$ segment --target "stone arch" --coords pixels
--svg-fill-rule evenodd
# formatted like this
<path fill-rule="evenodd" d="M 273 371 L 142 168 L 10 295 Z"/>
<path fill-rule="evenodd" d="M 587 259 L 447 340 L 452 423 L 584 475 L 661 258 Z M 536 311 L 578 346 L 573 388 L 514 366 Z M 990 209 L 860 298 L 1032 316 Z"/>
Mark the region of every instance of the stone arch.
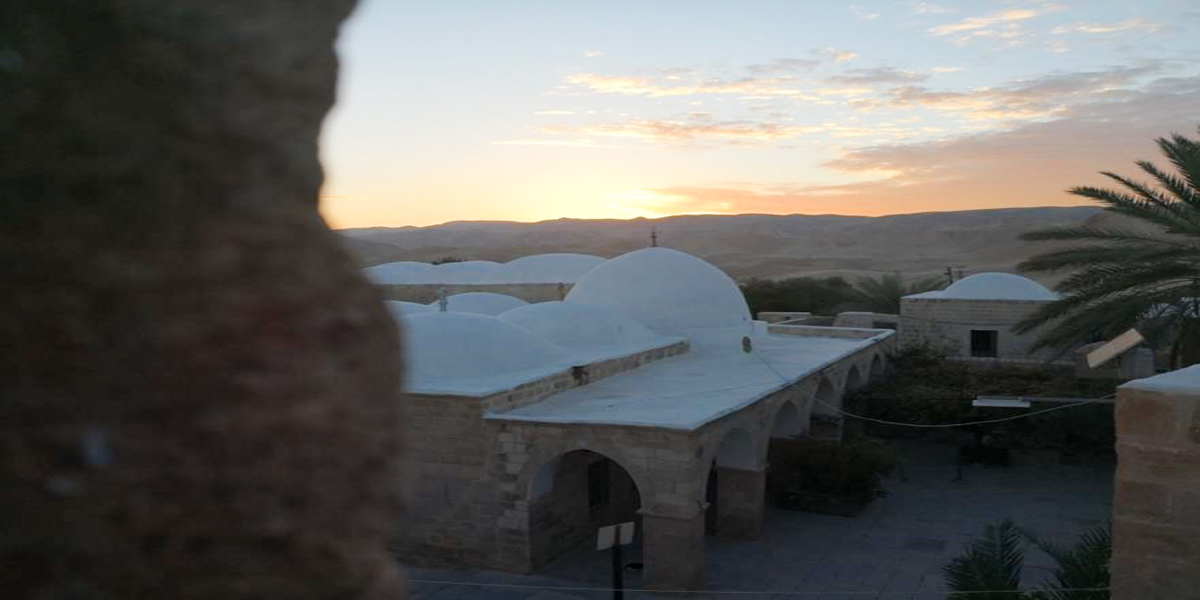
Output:
<path fill-rule="evenodd" d="M 790 401 L 784 401 L 775 413 L 770 433 L 770 438 L 779 438 L 796 436 L 802 433 L 804 429 L 804 423 L 802 419 L 800 410 Z"/>
<path fill-rule="evenodd" d="M 865 382 L 860 370 L 857 365 L 851 365 L 846 374 L 843 386 L 843 394 L 848 393 L 863 386 Z"/>
<path fill-rule="evenodd" d="M 755 470 L 761 468 L 761 460 L 752 436 L 745 428 L 737 427 L 728 431 L 723 438 L 717 450 L 714 463 L 719 467 L 723 467 L 748 470 Z"/>
<path fill-rule="evenodd" d="M 530 567 L 537 568 L 564 554 L 594 535 L 597 527 L 625 521 L 636 521 L 644 499 L 650 499 L 646 489 L 640 486 L 636 474 L 610 455 L 592 450 L 580 448 L 559 453 L 539 463 L 524 480 L 525 497 L 528 503 L 528 530 Z"/>
<path fill-rule="evenodd" d="M 831 415 L 836 414 L 835 408 L 840 408 L 841 404 L 841 395 L 832 382 L 827 376 L 821 375 L 816 390 L 813 395 L 813 404 L 812 413 L 822 415 Z"/>
<path fill-rule="evenodd" d="M 871 361 L 868 377 L 870 381 L 877 381 L 885 377 L 887 366 L 883 359 L 882 353 L 875 353 Z"/>

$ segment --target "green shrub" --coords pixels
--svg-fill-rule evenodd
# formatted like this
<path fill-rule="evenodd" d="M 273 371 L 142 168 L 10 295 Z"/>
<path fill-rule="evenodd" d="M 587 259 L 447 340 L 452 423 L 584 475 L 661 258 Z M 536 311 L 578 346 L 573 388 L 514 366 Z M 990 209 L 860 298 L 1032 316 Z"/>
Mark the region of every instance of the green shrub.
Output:
<path fill-rule="evenodd" d="M 881 475 L 889 473 L 895 466 L 896 460 L 890 448 L 878 442 L 863 439 L 843 444 L 828 441 L 803 438 L 772 440 L 768 458 L 770 469 L 768 480 L 769 493 L 782 493 L 797 491 L 840 496 L 853 503 L 866 503 L 882 493 Z"/>

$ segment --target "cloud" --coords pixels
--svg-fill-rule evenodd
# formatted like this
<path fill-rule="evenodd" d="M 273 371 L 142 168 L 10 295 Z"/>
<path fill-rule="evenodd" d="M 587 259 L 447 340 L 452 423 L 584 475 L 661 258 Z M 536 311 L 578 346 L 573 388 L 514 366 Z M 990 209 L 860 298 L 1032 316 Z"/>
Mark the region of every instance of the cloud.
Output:
<path fill-rule="evenodd" d="M 601 51 L 592 50 L 588 50 L 581 53 L 584 58 L 596 58 L 602 56 L 604 53 Z"/>
<path fill-rule="evenodd" d="M 1073 102 L 1095 99 L 1099 95 L 1119 94 L 1146 76 L 1160 71 L 1165 67 L 1161 62 L 1149 61 L 1140 65 L 1114 67 L 1104 70 L 1052 74 L 1032 79 L 1019 81 L 996 88 L 980 88 L 968 91 L 939 91 L 916 85 L 904 85 L 887 90 L 887 100 L 863 99 L 853 105 L 869 110 L 885 105 L 900 107 L 921 107 L 945 112 L 960 113 L 975 119 L 1026 119 L 1052 116 L 1065 110 Z"/>
<path fill-rule="evenodd" d="M 1082 22 L 1055 27 L 1050 33 L 1058 35 L 1073 33 L 1098 34 L 1105 34 L 1131 30 L 1140 30 L 1149 33 L 1153 33 L 1163 28 L 1163 25 L 1146 21 L 1142 19 L 1130 19 L 1119 23 L 1109 24 L 1103 24 Z"/>
<path fill-rule="evenodd" d="M 671 146 L 691 146 L 705 144 L 756 145 L 794 138 L 812 129 L 768 121 L 733 120 L 727 121 L 715 121 L 706 113 L 694 113 L 678 119 L 632 119 L 627 121 L 573 126 L 550 126 L 541 128 L 545 133 L 607 138 L 625 138 Z"/>
<path fill-rule="evenodd" d="M 907 70 L 898 70 L 892 67 L 878 67 L 874 68 L 866 68 L 850 69 L 839 75 L 826 78 L 830 82 L 855 85 L 868 85 L 912 82 L 927 79 L 929 75 Z"/>
<path fill-rule="evenodd" d="M 590 139 L 582 138 L 580 139 L 518 139 L 497 141 L 492 143 L 498 145 L 533 146 L 554 146 L 584 148 L 615 149 L 620 149 L 624 147 L 620 146 L 602 144 Z"/>
<path fill-rule="evenodd" d="M 951 14 L 957 12 L 955 8 L 942 6 L 934 3 L 926 2 L 907 2 L 906 4 L 914 14 Z"/>
<path fill-rule="evenodd" d="M 838 63 L 849 61 L 857 57 L 857 53 L 850 51 L 839 50 L 831 47 L 827 47 L 816 51 L 818 55 L 826 57 Z"/>
<path fill-rule="evenodd" d="M 935 36 L 956 36 L 951 40 L 956 44 L 962 45 L 978 38 L 992 38 L 1001 40 L 1004 45 L 1017 45 L 1020 39 L 1028 35 L 1021 27 L 1021 22 L 1065 9 L 1061 4 L 1042 4 L 1032 8 L 1012 8 L 982 16 L 970 17 L 955 22 L 933 27 L 928 31 Z"/>
<path fill-rule="evenodd" d="M 533 114 L 539 116 L 555 116 L 574 115 L 575 111 L 567 110 L 551 109 L 553 110 L 539 110 L 534 112 Z"/>
<path fill-rule="evenodd" d="M 839 185 L 758 185 L 744 183 L 715 186 L 670 186 L 647 189 L 657 203 L 654 210 L 661 214 L 695 212 L 803 214 L 831 213 L 876 215 L 932 210 L 964 210 L 1002 206 L 1040 206 L 1088 203 L 1064 191 L 1074 185 L 1112 185 L 1096 172 L 1104 169 L 1133 175 L 1138 169 L 1132 162 L 1141 158 L 1164 164 L 1153 139 L 1175 133 L 1193 136 L 1196 130 L 1195 106 L 1200 106 L 1200 75 L 1188 78 L 1163 78 L 1116 100 L 1097 100 L 1070 107 L 1053 121 L 1023 123 L 1010 129 L 916 143 L 885 143 L 849 149 L 825 167 L 867 180 Z"/>
<path fill-rule="evenodd" d="M 578 73 L 567 77 L 564 81 L 567 85 L 585 88 L 593 92 L 657 98 L 664 97 L 706 94 L 732 94 L 754 96 L 807 96 L 795 86 L 795 81 L 787 77 L 746 77 L 732 80 L 715 78 L 703 79 L 689 78 L 673 74 L 662 77 L 636 76 L 609 76 L 590 73 Z"/>
<path fill-rule="evenodd" d="M 772 73 L 785 72 L 808 71 L 821 64 L 821 60 L 800 58 L 779 58 L 767 63 L 753 64 L 746 66 L 748 72 L 755 73 Z"/>
<path fill-rule="evenodd" d="M 857 5 L 850 5 L 848 8 L 853 15 L 857 18 L 870 21 L 879 18 L 882 14 L 875 12 L 870 12 L 862 7 Z"/>

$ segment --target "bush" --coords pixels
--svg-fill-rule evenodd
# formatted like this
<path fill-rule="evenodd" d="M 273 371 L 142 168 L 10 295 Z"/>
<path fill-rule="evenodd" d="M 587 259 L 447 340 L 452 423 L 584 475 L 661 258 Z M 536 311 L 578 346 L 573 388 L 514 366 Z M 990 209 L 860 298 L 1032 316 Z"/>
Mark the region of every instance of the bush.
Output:
<path fill-rule="evenodd" d="M 964 422 L 1010 417 L 1019 414 L 1011 409 L 971 407 L 971 400 L 982 395 L 1097 398 L 1113 393 L 1116 387 L 1112 381 L 1074 378 L 1069 371 L 1033 370 L 1009 367 L 978 369 L 963 363 L 948 361 L 938 352 L 927 346 L 901 350 L 892 357 L 893 377 L 848 394 L 845 403 L 848 411 L 878 419 L 903 423 L 932 424 Z M 988 431 L 992 437 L 1003 439 L 1007 445 L 1050 448 L 1071 452 L 1078 451 L 1111 452 L 1115 440 L 1111 404 L 1094 404 L 1047 413 L 991 426 Z M 894 436 L 916 435 L 928 430 L 868 424 L 868 431 L 875 435 Z M 1032 408 L 1041 409 L 1051 407 L 1042 403 Z"/>
<path fill-rule="evenodd" d="M 878 442 L 863 439 L 845 444 L 804 438 L 772 440 L 769 452 L 768 494 L 779 500 L 780 495 L 798 492 L 836 496 L 854 506 L 862 506 L 883 493 L 881 477 L 893 469 L 897 462 L 890 448 Z"/>

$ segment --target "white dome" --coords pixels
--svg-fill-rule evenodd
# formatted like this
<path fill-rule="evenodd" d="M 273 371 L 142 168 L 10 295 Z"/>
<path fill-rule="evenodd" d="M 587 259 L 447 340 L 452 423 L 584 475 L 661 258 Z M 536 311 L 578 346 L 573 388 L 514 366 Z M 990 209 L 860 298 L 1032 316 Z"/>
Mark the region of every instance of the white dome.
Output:
<path fill-rule="evenodd" d="M 610 308 L 627 314 L 649 328 L 671 330 L 699 328 L 732 327 L 751 323 L 750 313 L 741 291 L 730 277 L 712 265 L 696 257 L 673 249 L 652 247 L 625 254 L 599 265 L 578 282 L 566 297 L 568 301 Z"/>
<path fill-rule="evenodd" d="M 377 284 L 404 284 L 409 283 L 421 276 L 423 272 L 420 268 L 412 266 L 425 264 L 404 261 L 377 265 L 364 269 L 365 275 Z"/>
<path fill-rule="evenodd" d="M 533 332 L 495 317 L 469 313 L 434 312 L 408 316 L 402 321 L 405 340 L 405 360 L 411 381 L 419 385 L 440 381 L 451 382 L 495 376 L 510 376 L 517 372 L 545 367 L 563 361 L 564 352 Z"/>
<path fill-rule="evenodd" d="M 605 260 L 598 256 L 570 253 L 555 253 L 528 256 L 512 260 L 487 274 L 480 283 L 573 283 Z"/>
<path fill-rule="evenodd" d="M 623 313 L 599 306 L 559 301 L 532 304 L 500 314 L 501 319 L 529 329 L 557 345 L 571 347 L 622 345 L 648 341 L 656 337 L 649 329 Z"/>
<path fill-rule="evenodd" d="M 489 261 L 463 261 L 438 264 L 433 266 L 428 272 L 420 274 L 419 280 L 413 282 L 420 283 L 436 284 L 443 283 L 447 284 L 456 283 L 461 284 L 478 283 L 491 271 L 501 267 L 500 263 Z"/>
<path fill-rule="evenodd" d="M 1019 275 L 997 272 L 986 272 L 969 276 L 952 284 L 935 297 L 947 299 L 1007 300 L 1057 300 L 1059 296 L 1037 282 Z"/>
<path fill-rule="evenodd" d="M 512 296 L 488 292 L 469 292 L 447 296 L 447 311 L 473 313 L 489 315 L 497 315 L 513 309 L 528 305 L 526 301 Z M 427 306 L 437 311 L 440 301 L 434 301 Z"/>
<path fill-rule="evenodd" d="M 405 301 L 385 301 L 385 305 L 397 320 L 403 317 L 410 315 L 436 311 L 436 309 L 428 305 Z"/>

